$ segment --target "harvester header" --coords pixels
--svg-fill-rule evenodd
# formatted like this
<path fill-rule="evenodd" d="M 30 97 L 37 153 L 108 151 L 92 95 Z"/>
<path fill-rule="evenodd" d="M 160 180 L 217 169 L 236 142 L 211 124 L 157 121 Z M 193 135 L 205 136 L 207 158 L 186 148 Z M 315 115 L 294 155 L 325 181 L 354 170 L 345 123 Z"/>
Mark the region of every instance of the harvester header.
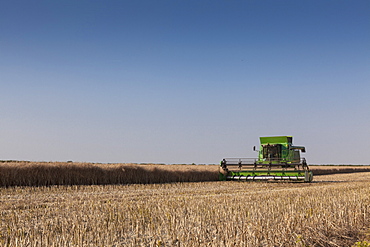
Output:
<path fill-rule="evenodd" d="M 270 137 L 260 137 L 260 150 L 253 149 L 258 152 L 258 158 L 226 158 L 221 161 L 219 180 L 287 180 L 311 182 L 313 178 L 313 175 L 308 166 L 305 159 L 300 157 L 300 152 L 305 153 L 305 147 L 301 146 L 293 146 L 293 136 L 274 136 Z"/>

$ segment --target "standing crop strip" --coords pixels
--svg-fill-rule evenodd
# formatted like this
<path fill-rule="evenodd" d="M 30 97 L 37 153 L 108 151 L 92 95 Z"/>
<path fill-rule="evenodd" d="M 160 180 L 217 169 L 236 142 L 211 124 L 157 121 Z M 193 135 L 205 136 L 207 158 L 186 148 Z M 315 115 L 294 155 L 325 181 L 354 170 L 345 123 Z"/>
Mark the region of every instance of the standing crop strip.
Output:
<path fill-rule="evenodd" d="M 149 164 L 106 164 L 55 162 L 21 162 L 4 162 L 0 163 L 0 186 L 40 186 L 63 185 L 95 185 L 118 184 L 145 184 L 158 183 L 181 182 L 210 181 L 214 181 L 218 180 L 218 165 L 171 165 Z"/>
<path fill-rule="evenodd" d="M 145 184 L 160 183 L 217 181 L 219 178 L 219 165 L 174 165 L 152 164 L 106 164 L 63 162 L 38 162 L 16 161 L 6 162 L 4 161 L 0 163 L 0 187 L 19 186 L 41 186 L 64 185 L 96 185 L 119 184 Z M 370 172 L 370 166 L 314 166 L 312 170 L 315 176 L 329 174 L 359 172 Z"/>

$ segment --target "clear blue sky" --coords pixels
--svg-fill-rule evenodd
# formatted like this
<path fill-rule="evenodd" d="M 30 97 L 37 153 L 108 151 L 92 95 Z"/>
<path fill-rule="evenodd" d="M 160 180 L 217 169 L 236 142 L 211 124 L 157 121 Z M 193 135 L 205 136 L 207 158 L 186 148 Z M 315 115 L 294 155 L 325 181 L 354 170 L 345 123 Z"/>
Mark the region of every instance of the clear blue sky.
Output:
<path fill-rule="evenodd" d="M 370 164 L 370 1 L 315 0 L 299 1 L 256 0 L 252 1 L 164 0 L 107 1 L 85 0 L 43 1 L 13 0 L 0 2 L 0 159 L 44 161 L 85 161 L 92 162 L 217 163 L 224 157 L 255 157 L 252 147 L 259 144 L 259 136 L 294 135 L 294 144 L 306 146 L 307 152 L 305 156 L 310 164 Z"/>

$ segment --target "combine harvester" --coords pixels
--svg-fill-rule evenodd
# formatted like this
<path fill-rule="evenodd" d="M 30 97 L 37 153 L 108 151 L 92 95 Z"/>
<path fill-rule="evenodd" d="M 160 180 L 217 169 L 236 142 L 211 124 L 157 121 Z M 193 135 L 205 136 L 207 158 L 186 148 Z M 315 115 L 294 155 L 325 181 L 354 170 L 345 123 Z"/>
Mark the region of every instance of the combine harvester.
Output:
<path fill-rule="evenodd" d="M 226 158 L 221 161 L 219 177 L 220 180 L 268 180 L 277 180 L 298 181 L 311 182 L 313 178 L 313 173 L 310 171 L 305 159 L 300 157 L 300 151 L 305 153 L 305 147 L 301 146 L 293 146 L 292 142 L 293 138 L 292 136 L 274 136 L 272 137 L 260 137 L 260 150 L 252 149 L 259 152 L 258 158 Z"/>

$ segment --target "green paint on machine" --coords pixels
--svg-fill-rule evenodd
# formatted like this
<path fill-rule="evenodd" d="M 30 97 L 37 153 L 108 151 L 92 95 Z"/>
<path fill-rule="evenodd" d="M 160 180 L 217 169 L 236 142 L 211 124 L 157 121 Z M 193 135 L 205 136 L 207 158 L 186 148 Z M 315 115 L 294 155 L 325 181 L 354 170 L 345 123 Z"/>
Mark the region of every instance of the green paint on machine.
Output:
<path fill-rule="evenodd" d="M 292 136 L 274 136 L 270 137 L 260 137 L 260 150 L 253 149 L 258 152 L 258 158 L 226 158 L 221 161 L 219 177 L 220 180 L 283 180 L 311 182 L 313 178 L 313 173 L 310 171 L 305 159 L 300 157 L 300 152 L 305 153 L 305 147 L 301 146 L 294 146 L 292 142 L 293 138 Z"/>

